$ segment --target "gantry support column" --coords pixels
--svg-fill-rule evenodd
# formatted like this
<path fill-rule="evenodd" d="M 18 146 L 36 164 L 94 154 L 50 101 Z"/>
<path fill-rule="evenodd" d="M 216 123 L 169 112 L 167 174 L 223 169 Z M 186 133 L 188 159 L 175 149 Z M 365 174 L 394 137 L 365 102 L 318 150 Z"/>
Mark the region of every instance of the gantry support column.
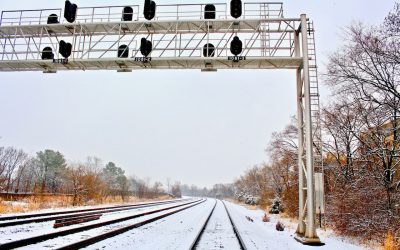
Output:
<path fill-rule="evenodd" d="M 313 146 L 312 123 L 311 105 L 310 86 L 309 61 L 308 47 L 307 18 L 305 14 L 301 14 L 301 38 L 303 62 L 303 79 L 299 81 L 299 77 L 301 77 L 300 69 L 297 72 L 297 76 L 298 80 L 297 84 L 298 88 L 298 92 L 303 93 L 298 98 L 298 103 L 299 149 L 298 153 L 299 161 L 299 222 L 296 239 L 305 244 L 321 244 L 319 237 L 317 235 L 315 225 L 315 199 Z M 307 198 L 305 202 L 304 197 L 304 173 L 306 171 L 306 188 Z M 298 53 L 299 47 L 298 45 L 295 53 Z M 304 168 L 304 155 L 305 157 L 305 171 Z M 297 38 L 297 46 L 299 42 Z M 305 150 L 305 156 L 303 153 Z"/>
<path fill-rule="evenodd" d="M 298 171 L 299 185 L 298 189 L 299 195 L 299 204 L 298 227 L 296 233 L 299 235 L 304 235 L 305 231 L 305 225 L 304 221 L 305 211 L 305 198 L 306 198 L 304 181 L 306 180 L 305 175 L 305 166 L 304 161 L 305 157 L 304 150 L 304 128 L 303 105 L 303 86 L 301 68 L 296 70 L 297 92 L 296 91 L 297 102 L 297 113 L 298 135 Z M 294 43 L 295 41 L 295 56 L 300 58 L 300 48 L 299 33 L 296 33 Z"/>

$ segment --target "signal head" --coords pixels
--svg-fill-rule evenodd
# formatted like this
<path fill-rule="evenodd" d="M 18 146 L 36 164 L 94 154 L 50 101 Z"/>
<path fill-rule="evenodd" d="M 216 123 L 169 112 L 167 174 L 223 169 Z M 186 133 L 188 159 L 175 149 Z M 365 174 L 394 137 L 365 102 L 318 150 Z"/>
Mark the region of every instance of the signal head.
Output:
<path fill-rule="evenodd" d="M 242 14 L 242 1 L 240 0 L 231 0 L 230 7 L 231 16 L 235 18 L 239 18 Z"/>

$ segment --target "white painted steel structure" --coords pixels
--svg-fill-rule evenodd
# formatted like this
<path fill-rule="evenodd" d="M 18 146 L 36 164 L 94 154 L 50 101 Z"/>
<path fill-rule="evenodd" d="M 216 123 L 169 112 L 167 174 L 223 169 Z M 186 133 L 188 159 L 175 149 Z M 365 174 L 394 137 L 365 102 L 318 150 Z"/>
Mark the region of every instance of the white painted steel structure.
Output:
<path fill-rule="evenodd" d="M 117 70 L 121 72 L 143 69 L 200 69 L 204 71 L 215 71 L 219 69 L 294 69 L 297 73 L 297 92 L 299 140 L 298 150 L 299 184 L 299 225 L 297 231 L 298 239 L 305 243 L 320 243 L 315 226 L 314 167 L 319 172 L 323 171 L 321 147 L 321 138 L 319 114 L 319 94 L 313 24 L 308 22 L 306 15 L 296 18 L 285 18 L 283 12 L 283 3 L 274 2 L 265 3 L 243 3 L 243 16 L 234 20 L 229 14 L 228 5 L 224 3 L 216 3 L 216 19 L 203 19 L 205 4 L 157 5 L 156 17 L 152 21 L 145 20 L 138 5 L 130 6 L 133 10 L 133 21 L 121 21 L 123 6 L 112 6 L 79 8 L 75 23 L 69 23 L 62 18 L 63 9 L 51 9 L 16 11 L 2 11 L 0 23 L 0 71 L 40 71 L 51 73 L 63 70 Z M 230 52 L 230 43 L 236 34 L 243 42 L 243 51 L 236 59 Z M 153 50 L 147 59 L 140 55 L 140 41 L 143 37 L 153 42 Z M 58 52 L 61 39 L 72 44 L 72 54 L 65 62 Z M 216 49 L 214 57 L 203 57 L 203 45 L 213 43 Z M 54 60 L 41 60 L 42 52 L 45 47 L 51 47 L 55 57 Z M 118 58 L 117 53 L 120 45 L 129 46 L 129 58 Z M 59 23 L 47 25 L 47 19 L 50 14 L 58 15 Z"/>

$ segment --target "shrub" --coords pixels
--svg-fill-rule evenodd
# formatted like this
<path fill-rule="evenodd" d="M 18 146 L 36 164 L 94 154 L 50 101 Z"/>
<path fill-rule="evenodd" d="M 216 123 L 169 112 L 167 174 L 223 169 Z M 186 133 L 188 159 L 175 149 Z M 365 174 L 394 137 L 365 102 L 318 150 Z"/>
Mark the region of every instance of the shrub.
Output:
<path fill-rule="evenodd" d="M 245 201 L 245 204 L 250 205 L 257 205 L 259 201 L 259 198 L 251 196 L 250 194 L 249 197 L 248 195 Z"/>
<path fill-rule="evenodd" d="M 283 224 L 283 222 L 282 224 L 279 220 L 276 224 L 276 230 L 279 231 L 284 231 L 285 227 Z"/>
<path fill-rule="evenodd" d="M 271 214 L 278 214 L 283 211 L 281 204 L 281 200 L 279 198 L 275 198 L 273 202 L 272 206 L 269 212 Z"/>
<path fill-rule="evenodd" d="M 334 192 L 328 193 L 327 198 L 326 221 L 328 226 L 333 228 L 339 235 L 352 236 L 363 239 L 375 241 L 383 243 L 388 233 L 391 232 L 394 238 L 399 238 L 400 234 L 400 221 L 398 218 L 399 214 L 394 208 L 388 208 L 385 200 L 386 194 L 380 187 L 371 187 L 365 188 L 371 183 L 369 179 L 365 177 L 363 181 L 357 181 L 354 185 L 340 189 L 338 187 Z M 400 199 L 400 194 L 395 194 L 393 198 L 394 203 L 398 203 Z"/>
<path fill-rule="evenodd" d="M 295 181 L 296 185 L 292 186 L 293 187 L 288 188 L 283 192 L 282 203 L 281 207 L 284 207 L 285 211 L 285 213 L 289 216 L 293 218 L 296 218 L 298 215 L 298 186 L 297 181 Z"/>
<path fill-rule="evenodd" d="M 263 222 L 270 222 L 270 219 L 266 213 L 265 213 L 262 219 Z"/>
<path fill-rule="evenodd" d="M 260 208 L 267 210 L 270 206 L 270 202 L 275 196 L 275 195 L 272 191 L 268 190 L 263 190 L 263 193 L 262 191 L 259 203 Z"/>

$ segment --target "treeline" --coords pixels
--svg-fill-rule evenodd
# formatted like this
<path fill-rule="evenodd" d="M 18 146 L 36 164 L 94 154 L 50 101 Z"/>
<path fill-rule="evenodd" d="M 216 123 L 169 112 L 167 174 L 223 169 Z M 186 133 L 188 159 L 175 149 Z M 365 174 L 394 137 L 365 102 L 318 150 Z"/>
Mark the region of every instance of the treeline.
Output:
<path fill-rule="evenodd" d="M 298 180 L 297 157 L 297 130 L 295 117 L 291 122 L 283 131 L 274 133 L 270 142 L 267 148 L 267 152 L 271 160 L 267 163 L 256 165 L 250 168 L 234 182 L 234 195 L 237 200 L 250 204 L 258 204 L 265 208 L 269 207 L 275 202 L 279 202 L 281 210 L 285 210 L 286 213 L 293 217 L 297 216 L 298 212 Z"/>
<path fill-rule="evenodd" d="M 327 217 L 328 223 L 340 231 L 352 235 L 361 235 L 367 238 L 379 237 L 388 232 L 392 232 L 399 241 L 400 237 L 400 91 L 400 31 L 399 27 L 400 19 L 400 4 L 396 4 L 394 11 L 389 14 L 382 25 L 370 27 L 362 24 L 356 24 L 347 29 L 345 44 L 330 59 L 327 72 L 324 80 L 334 93 L 330 104 L 324 107 L 322 115 L 326 157 L 326 181 L 328 212 Z"/>
<path fill-rule="evenodd" d="M 377 26 L 368 26 L 360 23 L 354 24 L 346 29 L 344 43 L 330 58 L 323 79 L 333 92 L 328 104 L 321 109 L 324 161 L 325 168 L 324 177 L 326 196 L 326 223 L 341 233 L 370 239 L 381 240 L 388 232 L 400 243 L 400 39 L 400 4 L 396 4 L 394 10 L 387 16 L 382 24 Z M 280 198 L 284 210 L 296 218 L 298 207 L 297 127 L 295 117 L 292 122 L 283 130 L 274 134 L 267 150 L 270 156 L 271 162 L 251 168 L 235 182 L 236 195 L 259 196 L 262 203 L 269 204 L 276 198 Z"/>
<path fill-rule="evenodd" d="M 166 194 L 170 191 L 172 196 L 181 197 L 179 182 L 172 185 L 171 190 L 165 190 L 161 182 L 156 182 L 152 184 L 149 179 L 142 179 L 135 177 L 127 177 L 124 170 L 112 162 L 110 162 L 104 165 L 100 159 L 95 157 L 88 157 L 84 163 L 68 163 L 60 152 L 49 150 L 39 152 L 34 156 L 30 156 L 22 150 L 11 147 L 0 147 L 0 192 L 10 194 L 16 194 L 20 193 L 29 194 L 67 194 L 73 197 L 72 205 L 83 204 L 89 201 L 103 202 L 111 197 L 119 197 L 124 201 L 130 196 L 135 196 L 139 198 L 155 198 Z"/>
<path fill-rule="evenodd" d="M 183 195 L 188 196 L 197 197 L 201 197 L 220 198 L 218 199 L 227 198 L 233 198 L 234 196 L 234 188 L 233 184 L 216 184 L 211 188 L 210 189 L 205 187 L 204 188 L 200 188 L 195 185 L 190 185 L 184 184 L 180 186 Z"/>

